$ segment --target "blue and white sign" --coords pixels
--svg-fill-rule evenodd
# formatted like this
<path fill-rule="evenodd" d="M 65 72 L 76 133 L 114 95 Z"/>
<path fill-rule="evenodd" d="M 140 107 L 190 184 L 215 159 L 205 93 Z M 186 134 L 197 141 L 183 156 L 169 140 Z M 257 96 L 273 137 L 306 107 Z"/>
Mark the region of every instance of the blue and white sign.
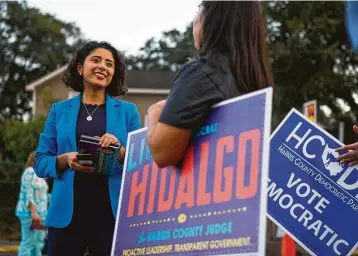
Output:
<path fill-rule="evenodd" d="M 309 120 L 296 110 L 293 109 L 286 117 L 272 135 L 270 145 L 270 164 L 268 190 L 268 217 L 293 238 L 312 255 L 326 256 L 335 255 L 351 255 L 358 245 L 358 167 L 348 167 L 348 165 L 341 165 L 337 159 L 340 154 L 334 151 L 343 144 L 317 125 Z"/>

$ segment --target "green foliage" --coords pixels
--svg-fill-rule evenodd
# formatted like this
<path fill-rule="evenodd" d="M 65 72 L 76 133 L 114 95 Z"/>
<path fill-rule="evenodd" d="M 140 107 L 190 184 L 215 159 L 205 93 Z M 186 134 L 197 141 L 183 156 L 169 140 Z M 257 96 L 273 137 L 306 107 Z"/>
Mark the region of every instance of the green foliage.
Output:
<path fill-rule="evenodd" d="M 38 141 L 40 134 L 43 130 L 46 119 L 46 116 L 36 116 L 27 122 L 22 121 L 18 120 L 5 120 L 0 126 L 0 133 L 1 139 L 4 145 L 3 155 L 7 156 L 6 159 L 14 161 L 17 163 L 25 163 L 27 157 L 30 152 L 36 149 Z M 52 97 L 52 87 L 45 87 L 43 93 L 43 105 L 45 109 L 49 110 L 52 104 L 60 100 Z"/>
<path fill-rule="evenodd" d="M 17 163 L 23 163 L 26 161 L 28 154 L 32 151 L 36 149 L 40 133 L 43 131 L 45 119 L 47 117 L 39 116 L 34 118 L 26 123 L 22 121 L 16 120 L 5 120 L 1 126 L 0 129 L 2 135 L 2 139 L 6 149 L 8 157 Z"/>
<path fill-rule="evenodd" d="M 77 45 L 83 42 L 80 29 L 72 23 L 66 22 L 59 20 L 53 15 L 41 13 L 38 9 L 28 7 L 25 1 L 21 2 L 13 1 L 1 1 L 0 6 L 0 58 L 2 62 L 0 66 L 0 123 L 6 119 L 22 120 L 24 116 L 31 114 L 30 109 L 31 94 L 25 90 L 25 85 L 43 76 L 68 62 L 70 56 L 73 52 Z"/>
<path fill-rule="evenodd" d="M 20 229 L 18 220 L 15 214 L 15 209 L 18 198 L 19 193 L 21 176 L 24 169 L 24 164 L 20 164 L 15 162 L 0 162 L 0 194 L 2 195 L 0 201 L 0 240 L 20 240 Z"/>
<path fill-rule="evenodd" d="M 182 33 L 175 29 L 169 31 L 163 32 L 162 37 L 159 39 L 152 38 L 146 41 L 145 45 L 140 50 L 139 54 L 136 56 L 129 56 L 127 57 L 129 69 L 135 70 L 158 71 L 174 71 L 178 70 L 179 66 L 187 62 L 189 58 L 194 57 L 196 52 L 193 41 L 192 34 L 192 27 L 191 25 Z"/>
<path fill-rule="evenodd" d="M 303 102 L 314 99 L 318 101 L 319 106 L 324 107 L 323 112 L 318 116 L 320 123 L 325 123 L 326 127 L 333 135 L 337 135 L 338 122 L 343 119 L 347 124 L 346 142 L 357 141 L 351 130 L 351 124 L 357 121 L 356 117 L 358 112 L 356 96 L 357 90 L 357 76 L 356 69 L 358 60 L 357 55 L 352 50 L 347 38 L 344 19 L 344 2 L 334 1 L 336 2 L 310 1 L 306 2 L 292 1 L 278 2 L 264 2 L 268 27 L 267 36 L 270 48 L 270 55 L 275 84 L 274 109 L 275 124 L 276 126 L 293 106 L 301 111 Z"/>

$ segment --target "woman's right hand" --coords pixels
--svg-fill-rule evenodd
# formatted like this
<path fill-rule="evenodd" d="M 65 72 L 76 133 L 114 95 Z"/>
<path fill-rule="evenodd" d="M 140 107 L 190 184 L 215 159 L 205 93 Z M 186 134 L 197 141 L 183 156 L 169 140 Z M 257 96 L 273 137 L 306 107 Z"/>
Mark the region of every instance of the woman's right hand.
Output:
<path fill-rule="evenodd" d="M 32 228 L 36 229 L 40 229 L 43 225 L 43 224 L 40 217 L 37 212 L 36 206 L 30 201 L 28 206 L 31 213 L 32 223 Z"/>
<path fill-rule="evenodd" d="M 70 152 L 68 153 L 63 154 L 59 156 L 58 155 L 57 164 L 58 168 L 61 170 L 63 170 L 67 168 L 70 168 L 76 171 L 83 172 L 94 172 L 95 168 L 86 166 L 83 166 L 79 164 L 77 157 L 78 152 Z"/>
<path fill-rule="evenodd" d="M 33 213 L 35 214 L 32 214 L 32 224 L 33 228 L 37 229 L 41 228 L 41 227 L 43 224 L 41 220 L 41 219 L 37 213 Z"/>
<path fill-rule="evenodd" d="M 95 168 L 87 166 L 82 166 L 84 165 L 79 164 L 77 157 L 78 152 L 71 152 L 66 154 L 67 156 L 67 160 L 68 166 L 72 169 L 76 171 L 83 172 L 94 172 Z"/>

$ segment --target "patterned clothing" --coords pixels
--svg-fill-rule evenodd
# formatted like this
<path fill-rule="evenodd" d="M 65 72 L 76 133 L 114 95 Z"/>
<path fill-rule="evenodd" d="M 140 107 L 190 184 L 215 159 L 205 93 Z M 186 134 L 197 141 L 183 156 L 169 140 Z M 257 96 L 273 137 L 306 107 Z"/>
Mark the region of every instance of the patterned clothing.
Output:
<path fill-rule="evenodd" d="M 19 219 L 21 224 L 21 241 L 19 249 L 18 256 L 42 256 L 42 249 L 44 245 L 44 240 L 47 233 L 43 230 L 31 230 L 32 219 L 31 212 L 29 208 L 30 201 L 36 208 L 37 212 L 44 224 L 46 218 L 49 198 L 48 193 L 48 186 L 46 180 L 38 177 L 32 167 L 27 167 L 22 175 L 19 198 L 16 209 L 16 215 Z"/>
<path fill-rule="evenodd" d="M 38 177 L 34 171 L 33 167 L 27 167 L 24 172 L 21 179 L 21 184 L 19 198 L 16 208 L 16 215 L 20 218 L 31 218 L 31 213 L 29 207 L 29 202 L 35 205 L 38 214 L 41 218 L 45 219 L 47 215 L 48 201 L 49 203 L 48 186 L 46 180 Z"/>
<path fill-rule="evenodd" d="M 44 246 L 44 240 L 46 236 L 46 232 L 43 230 L 31 230 L 30 227 L 32 223 L 32 218 L 26 217 L 22 217 L 24 218 L 20 218 L 21 228 L 21 241 L 18 253 L 18 256 L 41 256 L 42 254 L 42 250 Z M 42 223 L 46 220 L 42 219 Z"/>

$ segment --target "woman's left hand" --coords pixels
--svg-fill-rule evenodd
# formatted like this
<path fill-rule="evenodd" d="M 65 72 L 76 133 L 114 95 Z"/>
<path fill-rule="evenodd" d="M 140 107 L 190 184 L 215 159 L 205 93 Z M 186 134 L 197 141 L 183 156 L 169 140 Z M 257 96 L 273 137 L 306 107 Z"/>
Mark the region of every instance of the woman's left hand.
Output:
<path fill-rule="evenodd" d="M 100 138 L 100 143 L 101 147 L 105 148 L 110 146 L 111 145 L 120 145 L 120 149 L 118 152 L 118 153 L 117 157 L 121 164 L 123 164 L 124 163 L 125 151 L 124 147 L 114 135 L 106 133 L 101 137 L 95 136 L 99 138 Z"/>
<path fill-rule="evenodd" d="M 114 135 L 106 133 L 106 134 L 103 135 L 100 139 L 100 145 L 105 148 L 109 147 L 111 145 L 118 145 L 120 142 L 119 141 Z"/>

